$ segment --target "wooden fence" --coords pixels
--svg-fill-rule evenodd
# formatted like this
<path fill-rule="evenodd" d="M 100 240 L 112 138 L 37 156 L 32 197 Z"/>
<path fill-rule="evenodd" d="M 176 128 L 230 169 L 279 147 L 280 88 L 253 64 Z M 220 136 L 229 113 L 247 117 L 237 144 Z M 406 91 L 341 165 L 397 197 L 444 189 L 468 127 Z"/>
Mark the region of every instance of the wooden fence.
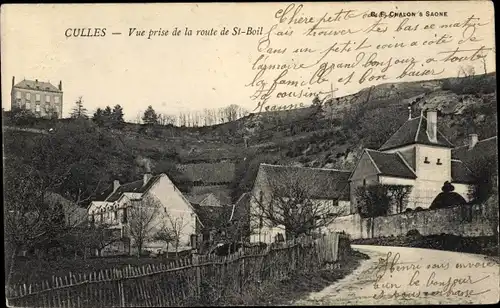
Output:
<path fill-rule="evenodd" d="M 330 233 L 318 239 L 306 238 L 270 245 L 265 249 L 257 248 L 245 248 L 232 255 L 225 257 L 202 255 L 196 255 L 167 264 L 153 264 L 140 267 L 127 267 L 123 269 L 115 269 L 103 270 L 89 274 L 70 274 L 65 277 L 55 277 L 50 281 L 34 284 L 24 284 L 6 289 L 9 306 L 20 307 L 124 307 L 147 306 L 184 306 L 201 302 L 206 305 L 213 305 L 226 296 L 240 293 L 252 285 L 256 286 L 265 281 L 280 281 L 295 273 L 314 271 L 329 263 L 334 263 L 347 256 L 346 251 L 350 249 L 349 239 L 337 233 Z"/>

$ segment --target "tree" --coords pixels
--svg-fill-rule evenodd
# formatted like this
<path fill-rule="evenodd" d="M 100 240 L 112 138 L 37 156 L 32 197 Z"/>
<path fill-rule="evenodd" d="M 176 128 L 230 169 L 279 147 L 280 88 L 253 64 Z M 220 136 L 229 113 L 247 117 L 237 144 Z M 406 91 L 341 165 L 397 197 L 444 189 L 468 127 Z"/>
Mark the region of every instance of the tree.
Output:
<path fill-rule="evenodd" d="M 153 125 L 158 123 L 158 117 L 155 111 L 150 104 L 146 110 L 143 115 L 142 120 L 144 123 L 145 124 Z"/>
<path fill-rule="evenodd" d="M 10 251 L 10 265 L 6 283 L 9 283 L 13 273 L 16 255 L 24 247 L 29 248 L 49 238 L 57 232 L 57 227 L 51 224 L 50 218 L 53 211 L 44 201 L 44 183 L 42 179 L 34 168 L 9 158 L 6 162 L 4 178 L 4 237 L 6 241 L 6 253 Z"/>
<path fill-rule="evenodd" d="M 9 118 L 12 123 L 16 125 L 31 125 L 34 121 L 36 118 L 34 113 L 30 110 L 23 109 L 18 107 L 14 107 L 9 113 Z"/>
<path fill-rule="evenodd" d="M 70 113 L 71 118 L 76 119 L 84 118 L 84 119 L 88 118 L 87 114 L 87 110 L 83 105 L 82 97 L 80 96 L 76 102 L 75 101 L 75 106 L 72 110 L 71 115 Z"/>
<path fill-rule="evenodd" d="M 98 107 L 94 114 L 92 118 L 93 121 L 99 126 L 103 126 L 106 121 L 104 117 L 104 110 Z"/>
<path fill-rule="evenodd" d="M 494 194 L 494 190 L 496 186 L 498 170 L 497 160 L 493 158 L 488 159 L 484 157 L 473 157 L 469 159 L 466 162 L 468 166 L 473 166 L 473 174 L 475 178 L 475 184 L 470 187 L 468 194 L 468 196 L 472 203 L 476 204 L 485 202 L 487 200 Z"/>
<path fill-rule="evenodd" d="M 111 117 L 110 118 L 111 122 L 111 126 L 115 128 L 122 128 L 123 126 L 124 121 L 123 116 L 124 116 L 123 112 L 123 108 L 118 104 L 116 105 L 115 105 L 111 113 Z"/>
<path fill-rule="evenodd" d="M 177 257 L 178 255 L 178 250 L 183 233 L 185 228 L 188 224 L 188 223 L 187 219 L 186 221 L 183 216 L 177 217 L 174 216 L 167 212 L 167 216 L 170 232 L 173 238 L 173 242 L 176 254 Z"/>
<path fill-rule="evenodd" d="M 140 257 L 145 243 L 150 241 L 157 232 L 154 232 L 156 227 L 155 223 L 155 219 L 159 213 L 160 207 L 160 203 L 152 196 L 144 196 L 141 200 L 132 202 L 132 204 L 129 208 L 129 225 L 128 227 L 129 233 L 134 242 L 134 244 L 137 249 L 137 256 Z"/>
<path fill-rule="evenodd" d="M 65 241 L 67 243 L 76 251 L 82 251 L 85 259 L 87 255 L 87 250 L 96 250 L 99 257 L 102 255 L 102 250 L 112 244 L 122 240 L 121 235 L 119 230 L 114 230 L 110 228 L 110 225 L 102 223 L 90 223 L 76 228 L 75 228 L 66 236 Z"/>
<path fill-rule="evenodd" d="M 376 184 L 364 186 L 360 186 L 355 189 L 355 193 L 358 213 L 363 217 L 370 218 L 370 226 L 372 237 L 374 230 L 374 217 L 385 216 L 390 212 L 391 205 L 396 204 L 396 212 L 403 212 L 407 204 L 409 195 L 412 189 L 412 186 L 406 185 L 393 185 L 376 183 Z"/>
<path fill-rule="evenodd" d="M 404 212 L 408 203 L 408 200 L 413 187 L 414 186 L 408 185 L 390 185 L 389 189 L 389 193 L 392 198 L 392 199 L 396 206 L 396 213 L 400 213 Z"/>
<path fill-rule="evenodd" d="M 264 186 L 268 188 L 267 192 L 258 193 L 258 195 L 252 194 L 252 197 L 256 206 L 251 208 L 251 222 L 253 226 L 258 225 L 260 230 L 263 227 L 270 227 L 283 226 L 287 234 L 287 238 L 310 234 L 315 231 L 330 225 L 337 217 L 342 215 L 346 209 L 342 209 L 335 206 L 328 202 L 323 202 L 317 199 L 323 199 L 316 196 L 332 185 L 327 181 L 335 181 L 329 177 L 320 179 L 315 176 L 304 176 L 305 172 L 300 172 L 300 168 L 296 167 L 286 167 L 281 170 L 271 178 L 266 177 Z M 334 203 L 338 202 L 338 199 L 331 201 Z"/>
<path fill-rule="evenodd" d="M 168 253 L 169 246 L 170 244 L 175 242 L 175 236 L 171 229 L 169 229 L 167 225 L 163 224 L 158 232 L 154 235 L 153 239 L 162 242 L 166 244 L 166 250 Z"/>

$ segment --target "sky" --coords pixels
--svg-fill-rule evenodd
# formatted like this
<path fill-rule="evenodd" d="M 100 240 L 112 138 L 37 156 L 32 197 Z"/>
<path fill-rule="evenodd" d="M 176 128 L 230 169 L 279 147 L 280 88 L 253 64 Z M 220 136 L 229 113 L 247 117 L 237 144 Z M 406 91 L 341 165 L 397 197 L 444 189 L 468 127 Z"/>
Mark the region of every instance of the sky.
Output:
<path fill-rule="evenodd" d="M 236 103 L 252 111 L 257 101 L 250 99 L 256 88 L 246 87 L 256 75 L 252 65 L 260 55 L 256 47 L 261 36 L 244 35 L 236 36 L 170 36 L 147 38 L 127 35 L 130 28 L 171 31 L 175 28 L 208 29 L 262 27 L 265 33 L 277 22 L 276 13 L 288 7 L 285 3 L 211 4 L 157 4 L 5 5 L 1 6 L 2 107 L 9 111 L 12 76 L 18 82 L 25 79 L 49 81 L 56 86 L 62 80 L 64 96 L 63 116 L 68 116 L 76 100 L 82 95 L 85 107 L 92 113 L 97 107 L 123 105 L 126 121 L 134 121 L 150 104 L 158 112 L 167 114 L 221 107 Z M 434 2 L 432 9 L 438 11 L 448 11 L 455 21 L 462 20 L 474 12 L 490 25 L 476 29 L 476 34 L 487 47 L 494 47 L 493 10 L 492 4 L 463 2 L 454 4 Z M 369 2 L 344 4 L 345 3 L 306 3 L 296 17 L 310 15 L 321 16 L 325 13 L 352 8 L 371 10 L 375 5 Z M 306 46 L 322 50 L 334 41 L 346 41 L 347 37 L 300 38 L 296 37 L 273 40 L 283 46 Z M 106 28 L 106 37 L 66 37 L 65 33 L 68 28 Z M 397 50 L 379 51 L 380 57 L 421 55 L 430 50 L 429 46 L 402 51 Z M 396 3 L 377 4 L 376 9 L 413 11 L 420 6 L 415 3 Z M 380 82 L 374 81 L 361 84 L 340 85 L 336 96 L 342 96 Z M 397 33 L 393 35 L 381 35 L 377 42 L 394 42 L 411 36 L 419 37 L 424 34 Z M 444 73 L 440 77 L 456 76 L 459 67 L 469 63 L 443 64 Z M 340 53 L 335 55 L 335 61 L 354 61 L 354 53 Z M 290 56 L 271 55 L 269 63 L 290 62 Z M 494 55 L 490 53 L 486 63 L 488 73 L 495 70 Z M 288 100 L 270 99 L 269 104 L 297 101 L 309 103 L 307 98 Z M 307 61 L 313 55 L 298 55 L 292 60 Z M 279 23 L 283 30 L 295 29 L 295 24 Z M 397 81 L 423 80 L 427 77 L 408 77 Z M 334 76 L 344 76 L 348 70 L 337 69 Z M 464 29 L 450 30 L 451 35 L 460 35 Z M 339 29 L 354 24 L 347 21 L 338 25 Z M 479 71 L 483 65 L 477 61 L 471 64 Z M 396 81 L 395 75 L 390 75 L 384 82 Z M 401 19 L 389 19 L 387 23 L 396 23 Z M 110 35 L 120 31 L 123 35 Z M 360 36 L 352 36 L 359 42 Z M 420 19 L 420 23 L 430 19 Z"/>

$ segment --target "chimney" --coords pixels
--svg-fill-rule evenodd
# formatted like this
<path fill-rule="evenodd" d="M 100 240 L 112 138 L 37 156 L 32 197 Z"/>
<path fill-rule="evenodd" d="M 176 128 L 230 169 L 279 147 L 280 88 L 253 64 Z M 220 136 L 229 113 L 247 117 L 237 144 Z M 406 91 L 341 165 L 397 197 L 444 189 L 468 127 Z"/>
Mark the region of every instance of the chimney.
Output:
<path fill-rule="evenodd" d="M 113 185 L 113 192 L 117 192 L 115 191 L 120 187 L 120 183 L 119 180 L 114 180 Z"/>
<path fill-rule="evenodd" d="M 412 108 L 410 104 L 409 104 L 408 108 L 409 116 L 408 120 L 411 120 L 411 116 L 413 116 L 411 114 Z"/>
<path fill-rule="evenodd" d="M 60 87 L 58 87 L 61 92 L 62 90 L 62 81 L 60 81 L 59 86 Z"/>
<path fill-rule="evenodd" d="M 468 142 L 469 150 L 471 149 L 477 144 L 478 140 L 478 135 L 476 134 L 469 134 Z"/>
<path fill-rule="evenodd" d="M 152 176 L 153 175 L 149 172 L 148 172 L 144 174 L 143 179 L 143 186 L 147 184 L 151 178 Z"/>
<path fill-rule="evenodd" d="M 437 111 L 435 110 L 427 110 L 427 117 L 426 115 L 427 121 L 427 133 L 430 141 L 434 143 L 438 142 L 437 141 Z"/>
<path fill-rule="evenodd" d="M 14 87 L 15 83 L 15 78 L 13 75 L 12 80 L 12 87 Z"/>
<path fill-rule="evenodd" d="M 35 82 L 38 83 L 38 79 L 35 79 Z"/>

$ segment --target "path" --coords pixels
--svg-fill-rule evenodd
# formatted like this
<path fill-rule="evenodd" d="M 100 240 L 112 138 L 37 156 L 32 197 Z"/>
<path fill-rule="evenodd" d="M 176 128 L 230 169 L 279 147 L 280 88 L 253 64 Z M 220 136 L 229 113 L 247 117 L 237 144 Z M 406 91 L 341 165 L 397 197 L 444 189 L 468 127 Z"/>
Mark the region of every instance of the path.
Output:
<path fill-rule="evenodd" d="M 353 248 L 370 256 L 370 260 L 363 260 L 360 266 L 351 274 L 321 291 L 312 293 L 307 298 L 291 303 L 295 305 L 385 305 L 436 304 L 497 303 L 499 299 L 499 264 L 484 256 L 454 252 L 415 248 L 359 245 L 353 245 Z"/>

